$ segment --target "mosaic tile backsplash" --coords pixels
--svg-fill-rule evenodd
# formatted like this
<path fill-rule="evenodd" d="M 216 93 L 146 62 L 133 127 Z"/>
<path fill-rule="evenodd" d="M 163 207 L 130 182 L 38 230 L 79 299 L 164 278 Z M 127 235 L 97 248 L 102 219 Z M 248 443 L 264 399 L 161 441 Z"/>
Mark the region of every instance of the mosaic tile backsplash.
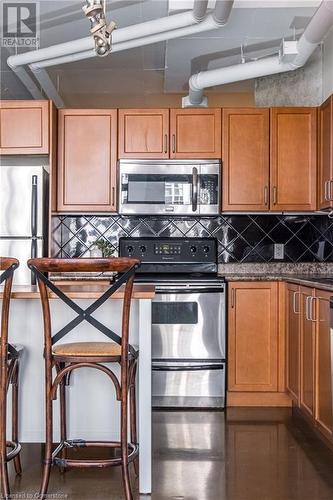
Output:
<path fill-rule="evenodd" d="M 333 262 L 333 220 L 325 215 L 286 216 L 282 215 L 232 215 L 204 218 L 177 218 L 125 216 L 84 216 L 54 216 L 52 222 L 52 256 L 61 258 L 88 257 L 97 240 L 104 239 L 111 243 L 117 256 L 118 246 L 118 241 L 121 236 L 178 237 L 215 237 L 218 241 L 218 257 L 220 263 L 277 262 L 274 258 L 274 243 L 283 243 L 285 247 L 284 262 Z"/>

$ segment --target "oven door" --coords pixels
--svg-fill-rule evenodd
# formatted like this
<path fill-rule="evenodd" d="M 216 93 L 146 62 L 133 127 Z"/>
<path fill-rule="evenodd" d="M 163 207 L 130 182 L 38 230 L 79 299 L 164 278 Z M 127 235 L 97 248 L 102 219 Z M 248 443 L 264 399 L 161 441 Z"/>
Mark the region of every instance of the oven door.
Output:
<path fill-rule="evenodd" d="M 207 360 L 212 359 L 225 360 L 225 299 L 224 288 L 214 288 L 202 290 L 172 290 L 156 287 L 156 295 L 152 304 L 152 359 L 167 360 L 194 360 L 198 359 Z"/>

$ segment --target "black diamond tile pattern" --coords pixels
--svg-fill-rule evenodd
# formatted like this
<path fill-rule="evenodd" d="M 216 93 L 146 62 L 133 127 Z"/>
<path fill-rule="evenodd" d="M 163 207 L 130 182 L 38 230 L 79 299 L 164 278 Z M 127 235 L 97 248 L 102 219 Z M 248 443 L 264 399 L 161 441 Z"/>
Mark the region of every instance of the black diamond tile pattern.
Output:
<path fill-rule="evenodd" d="M 285 262 L 313 262 L 320 261 L 333 262 L 333 220 L 324 215 L 285 216 L 281 215 L 230 215 L 206 218 L 190 218 L 140 217 L 136 216 L 126 217 L 117 215 L 111 216 L 80 216 L 54 216 L 52 220 L 52 256 L 61 258 L 86 257 L 90 255 L 90 250 L 98 239 L 104 239 L 110 242 L 114 248 L 116 256 L 118 249 L 118 241 L 121 236 L 178 237 L 215 237 L 218 241 L 218 250 L 219 262 L 224 263 L 247 262 L 269 262 L 274 261 L 274 243 L 283 243 L 285 247 Z"/>

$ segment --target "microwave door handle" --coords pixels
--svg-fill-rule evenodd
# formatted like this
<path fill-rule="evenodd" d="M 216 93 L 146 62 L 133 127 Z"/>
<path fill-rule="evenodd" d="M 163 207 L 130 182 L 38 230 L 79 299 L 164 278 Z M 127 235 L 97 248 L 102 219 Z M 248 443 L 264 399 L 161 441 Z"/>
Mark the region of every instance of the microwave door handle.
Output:
<path fill-rule="evenodd" d="M 198 171 L 196 167 L 193 167 L 192 172 L 192 211 L 195 212 L 197 211 L 198 197 Z"/>

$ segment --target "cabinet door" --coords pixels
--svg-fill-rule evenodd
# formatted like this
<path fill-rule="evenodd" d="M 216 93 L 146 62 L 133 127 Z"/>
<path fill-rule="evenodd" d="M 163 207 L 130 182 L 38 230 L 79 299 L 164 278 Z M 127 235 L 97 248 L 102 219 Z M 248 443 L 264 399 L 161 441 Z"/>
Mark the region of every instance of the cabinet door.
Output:
<path fill-rule="evenodd" d="M 169 158 L 169 109 L 124 109 L 119 111 L 119 158 L 150 158 L 154 159 Z"/>
<path fill-rule="evenodd" d="M 300 397 L 300 323 L 301 315 L 300 292 L 300 287 L 297 285 L 288 283 L 286 286 L 286 348 L 287 360 L 286 364 L 287 368 L 287 391 L 295 403 L 298 405 Z"/>
<path fill-rule="evenodd" d="M 71 110 L 67 109 L 59 111 L 59 141 L 58 164 L 58 198 L 57 203 L 58 211 L 116 211 L 116 179 L 117 143 L 117 110 Z"/>
<path fill-rule="evenodd" d="M 221 159 L 221 109 L 207 108 L 209 109 L 171 109 L 170 112 L 171 158 L 184 158 Z"/>
<path fill-rule="evenodd" d="M 273 282 L 240 282 L 229 284 L 229 347 L 228 370 L 228 391 L 273 392 L 278 390 L 278 352 L 277 348 L 278 328 L 278 284 Z"/>
<path fill-rule="evenodd" d="M 222 145 L 223 175 L 223 193 L 222 202 L 223 210 L 244 211 L 265 211 L 269 209 L 269 109 L 237 109 L 222 109 L 223 137 Z"/>
<path fill-rule="evenodd" d="M 333 95 L 319 108 L 318 114 L 319 132 L 318 156 L 319 160 L 318 177 L 318 204 L 321 209 L 333 207 Z"/>
<path fill-rule="evenodd" d="M 271 209 L 275 211 L 287 210 L 292 211 L 309 211 L 316 210 L 316 147 L 317 141 L 316 130 L 317 108 L 271 108 Z"/>
<path fill-rule="evenodd" d="M 0 154 L 7 155 L 16 154 L 14 155 L 29 154 L 49 154 L 49 101 L 3 101 L 0 101 Z"/>
<path fill-rule="evenodd" d="M 312 417 L 314 416 L 315 368 L 315 329 L 313 300 L 313 289 L 305 287 L 300 287 L 301 296 L 301 389 L 300 406 L 306 413 Z"/>
<path fill-rule="evenodd" d="M 332 439 L 333 435 L 332 402 L 331 356 L 330 335 L 330 302 L 331 292 L 316 290 L 316 300 L 317 304 L 316 311 L 317 326 L 316 335 L 316 418 L 317 424 L 322 432 Z"/>

